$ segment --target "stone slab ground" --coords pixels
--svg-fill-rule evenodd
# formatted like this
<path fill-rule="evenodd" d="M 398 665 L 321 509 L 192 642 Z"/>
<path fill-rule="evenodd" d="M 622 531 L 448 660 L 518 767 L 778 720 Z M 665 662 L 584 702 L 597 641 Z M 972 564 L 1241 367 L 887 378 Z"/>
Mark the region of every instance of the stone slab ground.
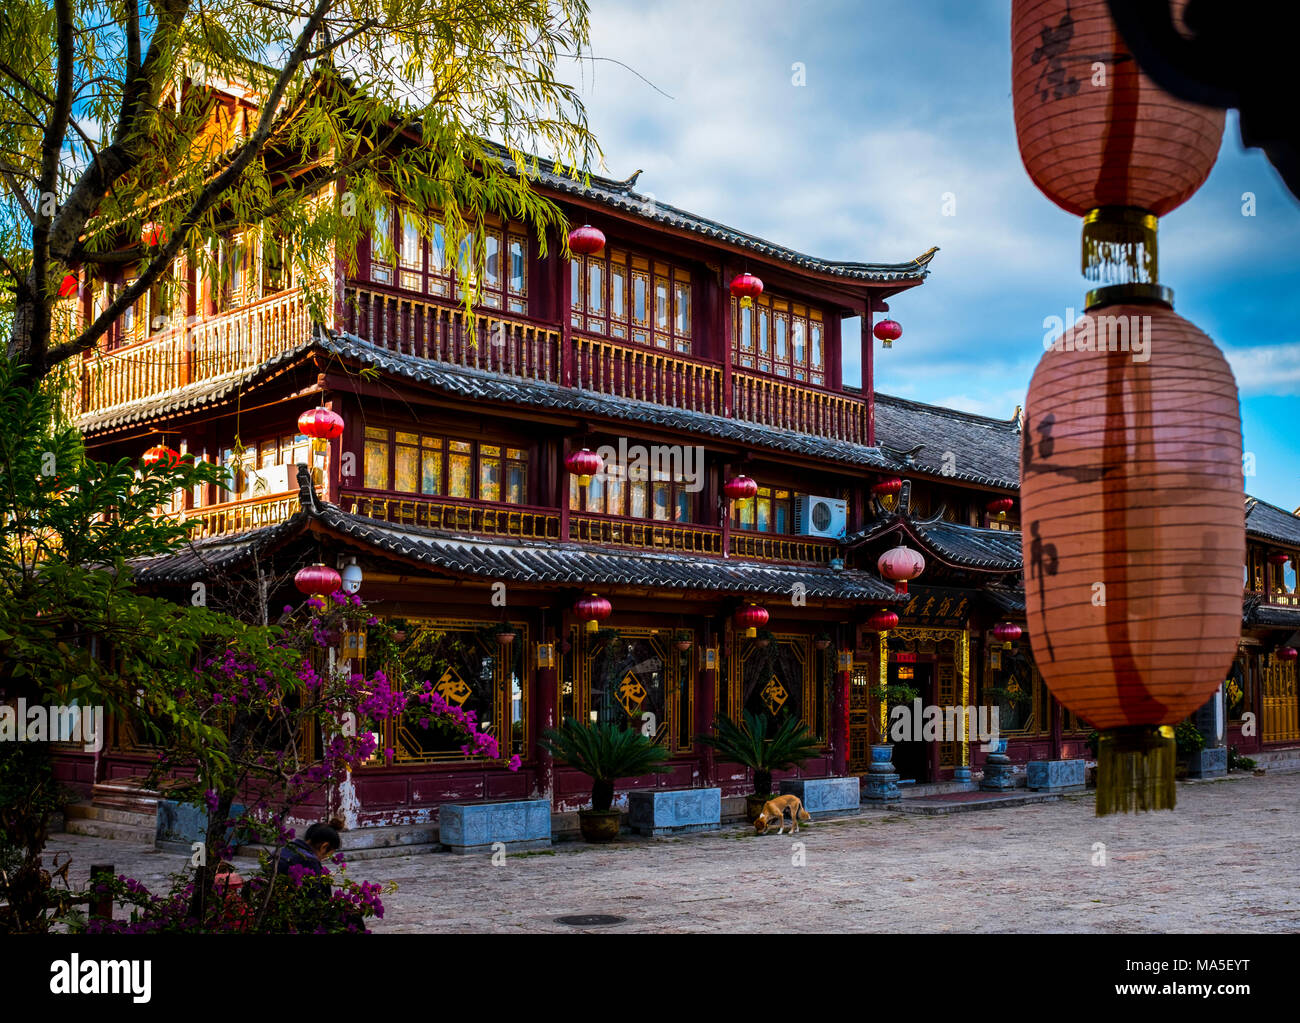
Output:
<path fill-rule="evenodd" d="M 1049 802 L 934 817 L 881 812 L 806 824 L 800 834 L 755 836 L 751 830 L 729 825 L 717 832 L 666 838 L 629 838 L 605 848 L 565 842 L 543 852 L 514 855 L 495 867 L 490 857 L 424 853 L 358 862 L 348 873 L 359 879 L 399 883 L 377 932 L 570 932 L 581 929 L 555 922 L 564 915 L 607 914 L 626 918 L 605 930 L 660 932 L 1177 932 L 1295 932 L 1300 925 L 1300 775 L 1232 776 L 1222 780 L 1179 784 L 1177 811 L 1096 819 L 1091 794 L 1071 795 Z M 147 851 L 129 842 L 57 833 L 47 849 L 72 852 L 74 882 L 85 877 L 92 862 L 112 862 L 120 870 L 155 884 L 185 861 L 180 855 Z"/>

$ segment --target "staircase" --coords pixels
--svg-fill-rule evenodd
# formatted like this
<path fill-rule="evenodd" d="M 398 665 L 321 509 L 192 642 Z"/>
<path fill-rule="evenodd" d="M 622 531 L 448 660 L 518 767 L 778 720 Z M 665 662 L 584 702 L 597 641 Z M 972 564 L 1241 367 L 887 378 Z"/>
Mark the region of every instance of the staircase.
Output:
<path fill-rule="evenodd" d="M 1268 774 L 1276 774 L 1300 771 L 1300 747 L 1289 749 L 1277 749 L 1247 754 L 1243 754 L 1256 761 L 1257 767 L 1265 769 Z"/>
<path fill-rule="evenodd" d="M 65 810 L 65 832 L 75 834 L 126 841 L 152 848 L 155 838 L 157 793 L 146 789 L 132 779 L 119 779 L 109 783 L 98 783 L 93 786 L 91 800 L 66 805 Z"/>

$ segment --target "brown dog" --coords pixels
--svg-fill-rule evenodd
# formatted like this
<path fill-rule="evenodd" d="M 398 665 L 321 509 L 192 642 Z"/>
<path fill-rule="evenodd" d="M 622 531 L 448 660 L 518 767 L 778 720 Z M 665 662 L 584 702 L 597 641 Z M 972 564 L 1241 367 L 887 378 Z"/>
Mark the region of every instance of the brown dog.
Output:
<path fill-rule="evenodd" d="M 799 797 L 792 795 L 781 795 L 770 800 L 763 806 L 762 811 L 754 821 L 754 825 L 758 834 L 764 834 L 773 822 L 780 822 L 779 834 L 784 834 L 785 825 L 785 811 L 790 811 L 791 834 L 798 833 L 800 820 L 806 822 L 811 820 L 811 816 L 804 808 Z"/>

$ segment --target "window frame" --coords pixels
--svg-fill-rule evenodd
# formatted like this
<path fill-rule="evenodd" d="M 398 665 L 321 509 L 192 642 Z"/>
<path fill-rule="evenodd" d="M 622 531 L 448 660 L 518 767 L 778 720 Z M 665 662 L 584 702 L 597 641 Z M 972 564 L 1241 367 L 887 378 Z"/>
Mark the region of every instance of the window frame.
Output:
<path fill-rule="evenodd" d="M 695 276 L 687 266 L 626 247 L 607 245 L 600 253 L 593 255 L 575 255 L 570 262 L 567 313 L 571 327 L 589 335 L 676 355 L 691 355 L 694 349 L 695 301 Z M 597 308 L 592 305 L 593 270 L 599 273 L 600 303 Z M 665 302 L 661 313 L 658 295 L 661 284 L 665 287 Z M 616 304 L 615 281 L 621 282 L 621 302 Z M 682 321 L 681 295 L 686 296 L 684 325 Z M 642 285 L 643 293 L 638 303 L 638 285 Z M 639 307 L 644 307 L 644 316 L 636 315 Z"/>

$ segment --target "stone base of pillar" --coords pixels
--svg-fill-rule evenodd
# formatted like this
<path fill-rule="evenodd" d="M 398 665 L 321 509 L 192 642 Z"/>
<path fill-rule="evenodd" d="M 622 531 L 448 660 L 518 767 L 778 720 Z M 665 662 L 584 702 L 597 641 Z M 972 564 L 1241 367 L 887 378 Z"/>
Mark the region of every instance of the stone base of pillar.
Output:
<path fill-rule="evenodd" d="M 892 760 L 892 745 L 882 744 L 871 746 L 871 763 L 862 783 L 862 797 L 865 802 L 882 803 L 901 799 L 901 793 L 898 786 L 899 776 L 893 769 Z"/>
<path fill-rule="evenodd" d="M 991 753 L 985 762 L 983 779 L 980 784 L 980 789 L 988 791 L 1003 791 L 1015 789 L 1014 767 L 1009 756 L 1004 753 Z"/>

